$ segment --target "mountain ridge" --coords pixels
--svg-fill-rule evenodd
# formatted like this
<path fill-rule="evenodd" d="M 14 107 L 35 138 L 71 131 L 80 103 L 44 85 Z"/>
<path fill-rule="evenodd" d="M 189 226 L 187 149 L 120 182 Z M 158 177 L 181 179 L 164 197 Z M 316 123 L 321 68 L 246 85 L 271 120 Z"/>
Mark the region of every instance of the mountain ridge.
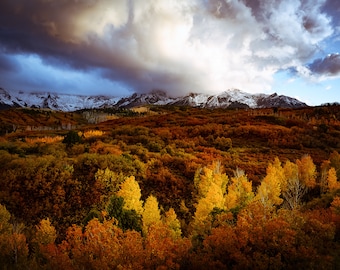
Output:
<path fill-rule="evenodd" d="M 129 108 L 148 105 L 165 105 L 186 106 L 206 108 L 267 108 L 271 107 L 290 108 L 294 108 L 307 107 L 308 105 L 294 98 L 282 95 L 275 94 L 250 94 L 237 89 L 230 89 L 217 95 L 193 93 L 179 97 L 169 97 L 165 92 L 158 90 L 147 93 L 135 93 L 127 97 L 117 97 L 100 95 L 94 96 L 63 94 L 52 93 L 48 92 L 40 93 L 27 93 L 22 91 L 9 93 L 4 89 L 0 87 L 0 109 L 6 109 L 15 107 L 48 109 L 62 111 L 73 111 L 85 109 L 116 108 Z"/>

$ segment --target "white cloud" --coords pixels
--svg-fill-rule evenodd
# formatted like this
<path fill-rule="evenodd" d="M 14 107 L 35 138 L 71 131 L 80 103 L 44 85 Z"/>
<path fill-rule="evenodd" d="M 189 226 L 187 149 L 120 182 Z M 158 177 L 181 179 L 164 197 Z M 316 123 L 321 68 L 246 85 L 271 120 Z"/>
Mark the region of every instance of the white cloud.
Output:
<path fill-rule="evenodd" d="M 190 91 L 205 92 L 220 92 L 229 88 L 238 88 L 251 92 L 261 92 L 270 90 L 274 75 L 278 70 L 296 66 L 302 76 L 311 77 L 310 70 L 303 67 L 306 62 L 315 52 L 318 44 L 333 33 L 330 17 L 320 11 L 326 0 L 257 0 L 151 0 L 147 1 L 133 0 L 104 0 L 68 1 L 64 0 L 48 2 L 18 0 L 16 9 L 8 2 L 3 12 L 18 12 L 20 4 L 23 12 L 15 15 L 22 17 L 19 22 L 0 19 L 0 23 L 6 27 L 17 28 L 18 35 L 10 38 L 14 40 L 4 39 L 3 46 L 15 50 L 14 44 L 19 44 L 22 51 L 41 55 L 46 64 L 55 65 L 55 59 L 68 63 L 69 67 L 84 70 L 93 68 L 102 70 L 102 76 L 111 80 L 120 82 L 137 91 L 148 91 L 154 88 L 161 88 L 175 95 Z M 19 42 L 20 34 L 30 35 L 31 39 L 40 39 L 34 46 L 26 41 Z"/>

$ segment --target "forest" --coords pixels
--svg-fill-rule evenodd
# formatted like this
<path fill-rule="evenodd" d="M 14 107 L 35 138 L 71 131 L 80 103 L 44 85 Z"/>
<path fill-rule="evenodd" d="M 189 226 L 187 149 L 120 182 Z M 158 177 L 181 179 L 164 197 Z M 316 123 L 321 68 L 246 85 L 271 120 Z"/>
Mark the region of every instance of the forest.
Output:
<path fill-rule="evenodd" d="M 340 105 L 292 109 L 211 109 L 169 106 L 153 106 L 132 110 L 110 109 L 77 111 L 68 113 L 41 109 L 13 109 L 0 111 L 0 269 L 311 269 L 340 269 Z"/>

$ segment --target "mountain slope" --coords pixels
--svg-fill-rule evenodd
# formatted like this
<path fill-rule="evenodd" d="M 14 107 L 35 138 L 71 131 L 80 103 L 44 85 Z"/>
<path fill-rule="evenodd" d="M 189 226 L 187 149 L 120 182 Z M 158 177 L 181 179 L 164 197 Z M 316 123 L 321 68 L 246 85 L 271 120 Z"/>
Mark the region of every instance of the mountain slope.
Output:
<path fill-rule="evenodd" d="M 232 89 L 224 92 L 218 95 L 191 93 L 185 96 L 174 98 L 170 98 L 163 92 L 159 91 L 146 94 L 133 94 L 132 96 L 119 100 L 115 106 L 120 107 L 132 107 L 146 105 L 168 105 L 187 106 L 207 108 L 265 108 L 270 107 L 293 108 L 306 107 L 308 105 L 294 98 L 275 94 L 270 95 L 262 94 L 250 94 L 236 89 Z"/>
<path fill-rule="evenodd" d="M 72 111 L 84 109 L 89 109 L 106 107 L 115 105 L 119 98 L 114 97 L 102 96 L 94 96 L 72 95 L 67 94 L 45 93 L 35 93 L 17 92 L 13 92 L 10 94 L 6 91 L 0 87 L 0 108 L 19 107 L 38 108 L 42 108 L 63 111 Z"/>
<path fill-rule="evenodd" d="M 128 108 L 147 105 L 168 105 L 187 106 L 207 108 L 259 108 L 274 107 L 291 108 L 306 107 L 307 105 L 299 100 L 286 96 L 274 94 L 270 95 L 262 94 L 249 94 L 236 89 L 229 90 L 217 95 L 191 93 L 188 95 L 176 98 L 170 97 L 164 92 L 160 91 L 155 91 L 145 94 L 134 94 L 128 97 L 121 98 L 106 96 L 91 96 L 45 93 L 37 93 L 15 92 L 9 93 L 0 87 L 0 109 L 15 107 L 42 108 L 63 111 L 74 111 L 84 109 L 105 108 L 109 107 L 120 108 Z"/>

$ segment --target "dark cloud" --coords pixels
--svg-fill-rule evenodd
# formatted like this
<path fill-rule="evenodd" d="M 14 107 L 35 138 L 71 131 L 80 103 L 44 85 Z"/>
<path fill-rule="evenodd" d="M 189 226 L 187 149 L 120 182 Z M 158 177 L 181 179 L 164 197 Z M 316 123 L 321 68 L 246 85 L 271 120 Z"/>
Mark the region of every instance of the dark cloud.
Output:
<path fill-rule="evenodd" d="M 11 59 L 11 58 L 6 56 L 5 54 L 1 53 L 1 49 L 0 51 L 0 72 L 3 73 L 10 72 L 14 72 L 16 71 L 18 67 L 17 66 Z"/>
<path fill-rule="evenodd" d="M 322 59 L 317 59 L 310 64 L 309 67 L 312 73 L 319 75 L 334 76 L 339 76 L 340 74 L 340 54 L 331 54 L 326 57 Z"/>
<path fill-rule="evenodd" d="M 14 70 L 15 66 L 10 59 L 18 55 L 35 55 L 41 59 L 44 65 L 67 70 L 75 70 L 85 73 L 96 72 L 97 76 L 119 83 L 129 89 L 136 91 L 148 91 L 155 88 L 167 90 L 174 95 L 192 91 L 208 91 L 219 92 L 229 88 L 240 88 L 249 91 L 263 91 L 270 87 L 272 76 L 278 69 L 304 65 L 318 49 L 320 43 L 334 32 L 328 10 L 336 7 L 339 1 L 311 0 L 275 0 L 271 1 L 261 0 L 151 0 L 147 1 L 129 0 L 1 0 L 0 5 L 0 45 L 3 49 L 0 53 L 0 69 Z"/>

